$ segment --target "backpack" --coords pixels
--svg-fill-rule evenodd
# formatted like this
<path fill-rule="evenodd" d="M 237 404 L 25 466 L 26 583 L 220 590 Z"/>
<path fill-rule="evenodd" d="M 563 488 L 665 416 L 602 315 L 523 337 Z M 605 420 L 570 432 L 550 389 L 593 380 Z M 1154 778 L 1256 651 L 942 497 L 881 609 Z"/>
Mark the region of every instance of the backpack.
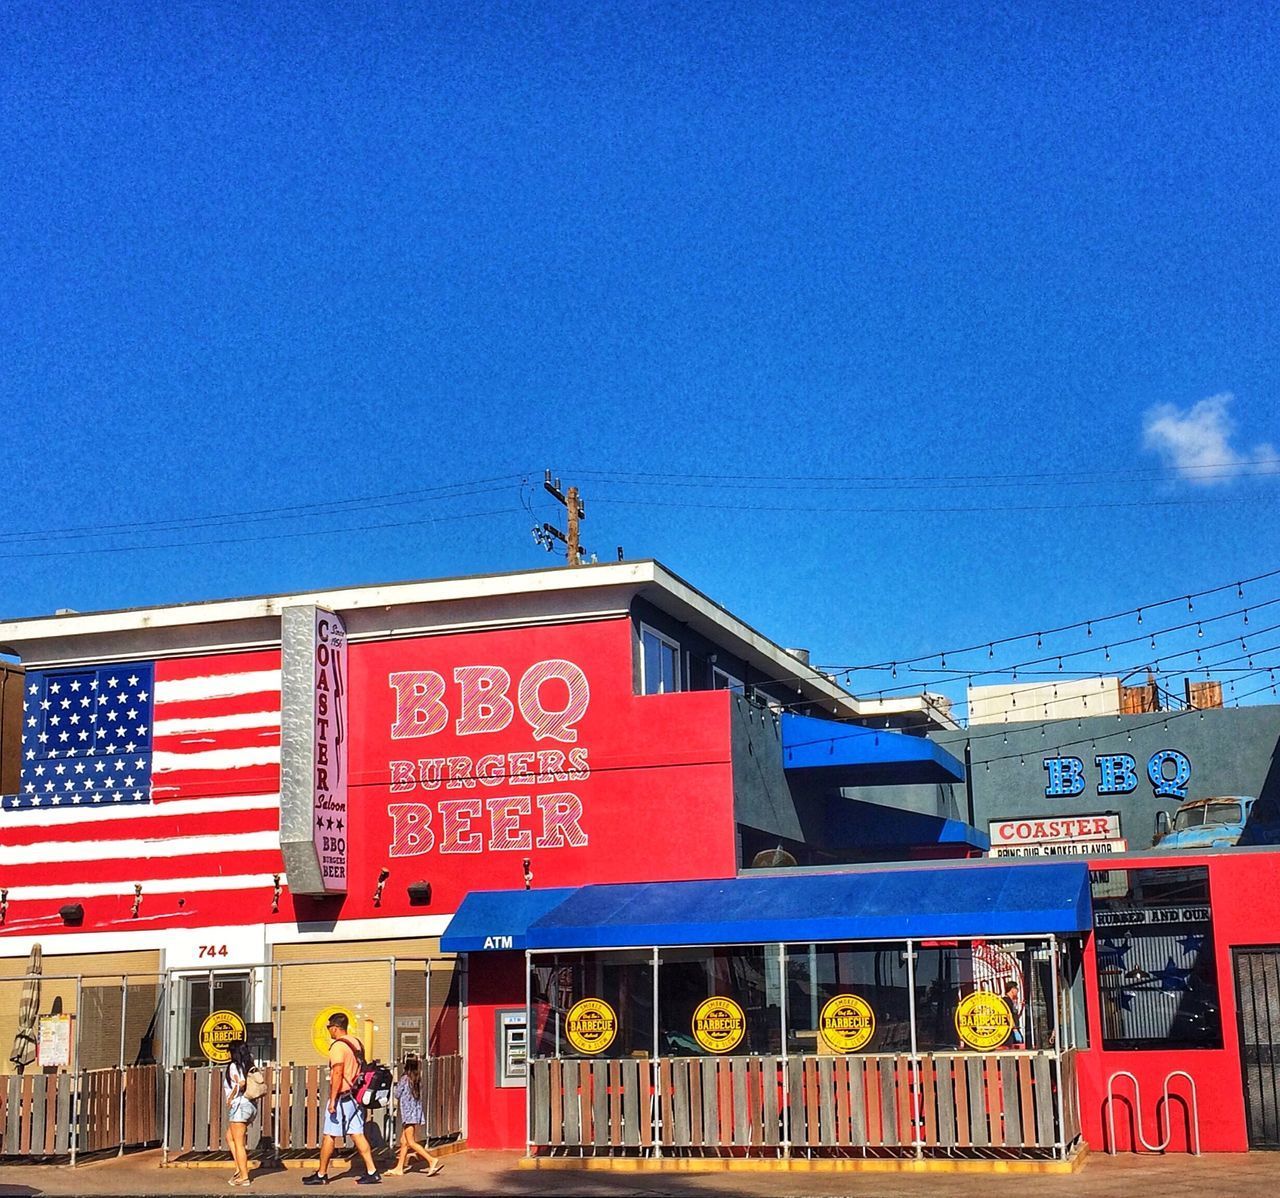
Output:
<path fill-rule="evenodd" d="M 384 1107 L 389 1101 L 392 1087 L 392 1073 L 390 1068 L 378 1061 L 367 1062 L 364 1057 L 363 1048 L 359 1041 L 341 1037 L 342 1041 L 352 1049 L 357 1059 L 357 1069 L 351 1084 L 351 1095 L 358 1106 L 366 1111 Z"/>

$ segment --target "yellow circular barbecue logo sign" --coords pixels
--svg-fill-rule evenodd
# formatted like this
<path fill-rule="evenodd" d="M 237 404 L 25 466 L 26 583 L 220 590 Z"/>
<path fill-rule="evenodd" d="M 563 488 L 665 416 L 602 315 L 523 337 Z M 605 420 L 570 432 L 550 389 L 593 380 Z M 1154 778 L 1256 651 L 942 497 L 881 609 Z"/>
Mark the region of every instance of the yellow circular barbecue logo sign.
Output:
<path fill-rule="evenodd" d="M 869 1043 L 875 1031 L 875 1018 L 873 1010 L 865 1000 L 855 994 L 842 994 L 834 997 L 825 1004 L 820 1015 L 819 1031 L 825 1043 L 837 1053 L 849 1053 L 859 1051 Z"/>
<path fill-rule="evenodd" d="M 706 1051 L 714 1053 L 726 1053 L 732 1051 L 742 1040 L 745 1030 L 745 1016 L 741 1007 L 731 999 L 720 996 L 714 996 L 699 1004 L 693 1014 L 692 1029 L 695 1040 Z"/>
<path fill-rule="evenodd" d="M 1002 996 L 982 991 L 978 991 L 962 997 L 955 1011 L 955 1024 L 958 1036 L 963 1043 L 977 1050 L 984 1051 L 999 1047 L 1009 1038 L 1014 1028 L 1014 1020 L 1010 1006 Z"/>
<path fill-rule="evenodd" d="M 574 1004 L 567 1014 L 565 1022 L 565 1033 L 571 1045 L 580 1052 L 588 1054 L 597 1054 L 608 1048 L 614 1040 L 617 1032 L 617 1020 L 614 1010 L 603 999 L 585 998 Z"/>
<path fill-rule="evenodd" d="M 346 1015 L 348 1022 L 348 1036 L 359 1036 L 357 1014 L 347 1006 L 339 1004 L 332 1004 L 322 1008 L 315 1018 L 312 1025 L 312 1042 L 317 1052 L 322 1056 L 327 1057 L 334 1042 L 328 1032 L 329 1022 L 333 1015 L 340 1013 Z"/>
<path fill-rule="evenodd" d="M 212 1012 L 203 1022 L 199 1034 L 199 1044 L 202 1052 L 209 1061 L 220 1064 L 228 1063 L 231 1058 L 229 1046 L 233 1041 L 244 1039 L 246 1029 L 244 1021 L 236 1012 L 225 1010 Z"/>

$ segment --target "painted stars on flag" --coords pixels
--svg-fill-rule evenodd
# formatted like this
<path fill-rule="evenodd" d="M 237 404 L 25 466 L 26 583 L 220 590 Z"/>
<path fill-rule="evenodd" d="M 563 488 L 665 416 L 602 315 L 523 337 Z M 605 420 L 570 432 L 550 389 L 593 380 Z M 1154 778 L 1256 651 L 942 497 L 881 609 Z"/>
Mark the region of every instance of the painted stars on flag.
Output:
<path fill-rule="evenodd" d="M 3 808 L 10 810 L 86 807 L 147 802 L 151 796 L 154 675 L 152 663 L 129 664 L 26 672 L 24 683 L 22 758 L 19 794 L 3 797 Z"/>

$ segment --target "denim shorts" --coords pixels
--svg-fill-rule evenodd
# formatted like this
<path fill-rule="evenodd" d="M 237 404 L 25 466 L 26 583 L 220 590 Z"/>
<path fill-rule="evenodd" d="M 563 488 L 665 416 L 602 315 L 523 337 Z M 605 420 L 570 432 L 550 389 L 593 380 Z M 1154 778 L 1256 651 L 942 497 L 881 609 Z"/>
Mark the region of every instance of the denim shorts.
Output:
<path fill-rule="evenodd" d="M 339 1097 L 334 1114 L 326 1108 L 323 1129 L 323 1134 L 340 1138 L 352 1135 L 363 1134 L 365 1121 L 363 1112 L 350 1094 Z"/>
<path fill-rule="evenodd" d="M 252 1100 L 240 1094 L 232 1102 L 228 1114 L 228 1123 L 250 1123 L 257 1115 L 257 1104 Z"/>

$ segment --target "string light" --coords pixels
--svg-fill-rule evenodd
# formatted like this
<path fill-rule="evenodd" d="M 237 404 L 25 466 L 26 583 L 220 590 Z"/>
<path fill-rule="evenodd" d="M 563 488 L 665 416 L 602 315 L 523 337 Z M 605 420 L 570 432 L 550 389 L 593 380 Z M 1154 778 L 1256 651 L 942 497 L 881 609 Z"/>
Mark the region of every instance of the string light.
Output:
<path fill-rule="evenodd" d="M 994 659 L 994 644 L 1012 644 L 1035 636 L 1039 645 L 1043 645 L 1043 639 L 1046 635 L 1084 628 L 1089 639 L 1093 636 L 1092 624 L 1096 619 L 1099 623 L 1121 619 L 1130 614 L 1134 615 L 1139 625 L 1145 624 L 1145 614 L 1148 609 L 1158 609 L 1176 603 L 1187 603 L 1189 611 L 1195 611 L 1195 599 L 1228 592 L 1233 584 L 1225 583 L 1195 592 L 1147 603 L 1127 611 L 1119 611 L 1073 623 L 1002 638 L 987 640 L 989 660 Z M 850 672 L 872 669 L 881 669 L 892 663 L 881 661 L 831 671 L 842 672 L 846 669 Z M 1248 581 L 1255 582 L 1280 577 L 1280 568 L 1251 577 Z M 934 657 L 942 658 L 942 654 L 936 651 L 906 660 L 909 664 L 924 663 Z M 947 651 L 953 656 L 981 648 L 980 643 Z M 1235 584 L 1237 598 L 1244 598 L 1243 579 Z"/>

